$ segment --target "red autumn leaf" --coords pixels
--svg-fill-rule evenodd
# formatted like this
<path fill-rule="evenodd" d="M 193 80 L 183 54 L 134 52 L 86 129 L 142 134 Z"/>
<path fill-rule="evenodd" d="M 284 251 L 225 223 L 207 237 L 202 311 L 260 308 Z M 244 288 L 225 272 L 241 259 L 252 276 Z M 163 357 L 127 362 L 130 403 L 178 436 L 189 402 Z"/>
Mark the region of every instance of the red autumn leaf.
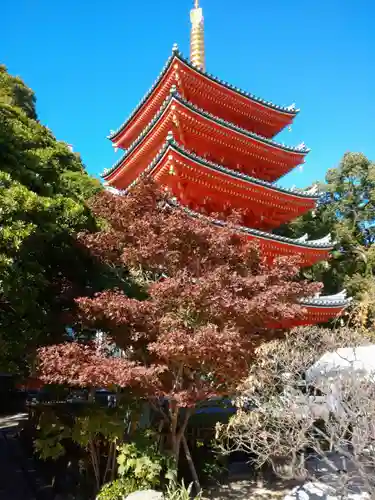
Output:
<path fill-rule="evenodd" d="M 298 301 L 302 297 L 314 295 L 321 286 L 298 280 L 299 264 L 291 258 L 278 258 L 271 267 L 262 261 L 255 246 L 242 234 L 235 233 L 234 226 L 218 227 L 205 220 L 195 218 L 169 202 L 167 193 L 158 190 L 151 181 L 136 186 L 127 196 L 117 196 L 104 191 L 90 202 L 92 210 L 106 222 L 105 228 L 96 234 L 79 234 L 79 242 L 103 262 L 132 271 L 141 270 L 145 277 L 147 300 L 139 300 L 127 297 L 121 290 L 107 290 L 92 297 L 83 297 L 77 300 L 80 321 L 86 326 L 103 331 L 126 355 L 122 358 L 111 358 L 96 352 L 94 348 L 73 343 L 40 349 L 40 371 L 44 381 L 84 386 L 106 386 L 113 385 L 136 388 L 151 396 L 166 396 L 180 406 L 193 406 L 199 401 L 214 396 L 230 394 L 245 376 L 258 346 L 282 334 L 281 330 L 273 330 L 269 325 L 300 317 L 304 312 Z"/>

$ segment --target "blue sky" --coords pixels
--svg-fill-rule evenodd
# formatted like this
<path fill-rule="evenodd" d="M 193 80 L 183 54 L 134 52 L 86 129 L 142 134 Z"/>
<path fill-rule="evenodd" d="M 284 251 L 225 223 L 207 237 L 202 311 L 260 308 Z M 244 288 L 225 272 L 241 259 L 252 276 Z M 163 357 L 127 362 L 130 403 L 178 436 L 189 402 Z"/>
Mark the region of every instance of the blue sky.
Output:
<path fill-rule="evenodd" d="M 375 161 L 375 0 L 201 0 L 206 22 L 207 71 L 276 104 L 287 105 L 295 102 L 301 111 L 294 124 L 292 132 L 283 132 L 278 138 L 288 144 L 294 145 L 304 141 L 312 150 L 302 171 L 297 169 L 281 181 L 285 185 L 304 186 L 323 178 L 327 168 L 336 167 L 345 151 L 361 151 Z M 177 42 L 181 51 L 188 56 L 189 44 L 189 12 L 194 0 L 66 0 L 62 1 L 38 0 L 1 0 L 2 24 L 0 36 L 0 62 L 5 63 L 11 73 L 21 76 L 37 93 L 39 119 L 54 131 L 57 138 L 72 144 L 75 150 L 80 152 L 89 172 L 97 176 L 118 159 L 106 137 L 111 129 L 116 129 L 126 118 L 152 84 L 170 54 L 173 43 Z"/>

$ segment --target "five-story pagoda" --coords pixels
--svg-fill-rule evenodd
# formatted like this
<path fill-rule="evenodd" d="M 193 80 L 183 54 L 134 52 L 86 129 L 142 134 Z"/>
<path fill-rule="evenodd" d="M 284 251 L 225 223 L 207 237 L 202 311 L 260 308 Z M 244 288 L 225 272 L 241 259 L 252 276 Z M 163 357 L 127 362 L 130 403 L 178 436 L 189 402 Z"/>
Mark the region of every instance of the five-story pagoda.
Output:
<path fill-rule="evenodd" d="M 119 190 L 127 189 L 147 172 L 161 185 L 169 189 L 191 215 L 207 216 L 211 213 L 222 213 L 222 220 L 212 221 L 223 225 L 228 208 L 240 210 L 243 214 L 243 226 L 238 229 L 257 243 L 262 253 L 269 262 L 279 255 L 299 255 L 303 267 L 328 258 L 333 245 L 329 236 L 320 240 L 308 240 L 307 236 L 292 240 L 272 234 L 272 230 L 314 208 L 319 198 L 314 190 L 302 191 L 277 187 L 274 182 L 303 162 L 309 150 L 302 144 L 296 147 L 288 147 L 273 140 L 277 134 L 292 123 L 298 112 L 294 106 L 282 107 L 254 96 L 218 79 L 205 71 L 204 20 L 200 2 L 196 0 L 191 13 L 191 56 L 189 61 L 182 56 L 175 44 L 171 56 L 154 84 L 130 116 L 110 138 L 115 148 L 123 149 L 124 153 L 117 163 L 103 175 L 107 186 Z M 345 292 L 332 296 L 318 297 L 304 301 L 306 315 L 298 324 L 310 324 L 324 322 L 339 315 L 347 305 Z"/>

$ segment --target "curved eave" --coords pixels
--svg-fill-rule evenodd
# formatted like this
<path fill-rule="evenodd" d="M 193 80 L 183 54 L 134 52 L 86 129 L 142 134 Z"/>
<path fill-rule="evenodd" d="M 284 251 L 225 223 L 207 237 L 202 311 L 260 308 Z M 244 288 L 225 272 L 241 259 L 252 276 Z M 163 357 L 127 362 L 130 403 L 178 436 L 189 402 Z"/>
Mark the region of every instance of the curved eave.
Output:
<path fill-rule="evenodd" d="M 345 309 L 348 305 L 349 301 L 333 303 L 327 303 L 322 299 L 320 304 L 314 304 L 307 302 L 302 302 L 301 304 L 306 311 L 302 317 L 282 321 L 277 327 L 290 328 L 298 326 L 303 326 L 322 323 L 326 323 L 329 321 L 339 318 L 343 313 Z"/>
<path fill-rule="evenodd" d="M 315 202 L 319 199 L 320 195 L 311 194 L 304 191 L 290 189 L 281 187 L 266 181 L 261 180 L 247 175 L 240 172 L 237 172 L 207 160 L 197 155 L 178 144 L 171 135 L 168 135 L 167 140 L 159 152 L 149 166 L 144 170 L 143 175 L 152 172 L 163 158 L 167 154 L 169 150 L 173 150 L 187 159 L 215 171 L 246 182 L 260 186 L 277 193 L 286 194 L 294 198 L 310 200 Z M 107 179 L 115 173 L 112 170 L 112 172 L 104 174 L 104 179 L 110 183 L 112 179 Z M 139 180 L 135 179 L 132 184 Z"/>
<path fill-rule="evenodd" d="M 285 245 L 299 248 L 320 250 L 327 252 L 333 250 L 334 246 L 332 243 L 328 244 L 311 241 L 302 242 L 289 238 L 283 237 L 262 231 L 250 228 L 243 226 L 239 226 L 237 229 L 240 231 L 258 238 L 265 240 L 276 242 Z M 212 221 L 218 225 L 224 225 L 219 221 Z"/>
<path fill-rule="evenodd" d="M 302 299 L 300 303 L 311 308 L 315 308 L 322 309 L 320 308 L 335 309 L 340 308 L 344 309 L 344 308 L 348 307 L 352 300 L 352 298 L 348 298 L 346 294 L 346 290 L 334 295 L 318 296 L 318 297 Z"/>
<path fill-rule="evenodd" d="M 301 301 L 301 304 L 309 308 L 315 308 L 320 309 L 324 308 L 329 309 L 337 309 L 339 308 L 344 309 L 349 306 L 350 302 L 349 298 L 343 301 L 330 301 L 324 300 L 324 296 L 320 300 L 312 301 L 307 300 L 305 301 Z"/>
<path fill-rule="evenodd" d="M 241 232 L 255 236 L 257 238 L 284 244 L 296 247 L 308 249 L 319 249 L 325 251 L 329 251 L 333 249 L 334 245 L 331 243 L 322 243 L 319 239 L 316 243 L 314 240 L 301 242 L 301 241 L 289 238 L 242 226 L 235 226 L 235 229 Z M 216 225 L 223 227 L 227 226 L 226 222 L 219 219 L 216 219 L 197 212 L 177 204 L 180 209 L 181 209 L 190 216 L 208 221 Z"/>
<path fill-rule="evenodd" d="M 324 253 L 330 252 L 333 248 L 333 243 L 322 243 L 321 240 L 315 240 L 301 242 L 301 241 L 289 238 L 242 226 L 235 226 L 233 230 L 252 236 L 258 240 L 262 240 L 304 250 L 315 250 Z M 175 207 L 189 216 L 208 222 L 220 227 L 226 227 L 227 223 L 224 221 L 210 217 L 192 210 L 173 200 L 171 203 L 171 207 Z M 127 191 L 120 191 L 110 187 L 105 188 L 116 195 L 123 195 Z"/>
<path fill-rule="evenodd" d="M 188 160 L 194 162 L 231 177 L 237 179 L 266 188 L 275 192 L 289 195 L 298 199 L 307 199 L 313 201 L 317 201 L 320 196 L 318 195 L 313 195 L 307 192 L 280 187 L 273 184 L 232 170 L 215 163 L 209 161 L 197 155 L 180 145 L 169 135 L 165 144 L 153 161 L 145 171 L 145 173 L 151 172 L 158 164 L 167 152 L 171 149 L 183 156 Z"/>
<path fill-rule="evenodd" d="M 193 65 L 177 50 L 173 50 L 172 56 L 169 57 L 164 67 L 152 86 L 136 107 L 128 118 L 115 132 L 111 133 L 108 137 L 111 141 L 115 141 L 116 139 L 126 127 L 130 124 L 158 86 L 172 65 L 174 60 L 177 59 L 201 76 L 208 79 L 213 82 L 222 86 L 229 91 L 250 101 L 284 115 L 290 116 L 291 120 L 293 120 L 300 110 L 296 109 L 292 110 L 285 107 L 279 106 L 269 101 L 266 101 L 252 94 L 242 90 L 208 73 Z"/>
<path fill-rule="evenodd" d="M 296 191 L 278 186 L 266 181 L 261 180 L 245 174 L 231 170 L 218 164 L 211 162 L 185 149 L 174 141 L 170 143 L 170 147 L 188 159 L 216 171 L 247 182 L 258 185 L 276 192 L 286 194 L 301 199 L 307 199 L 317 201 L 320 196 L 310 194 L 304 191 Z"/>
<path fill-rule="evenodd" d="M 286 107 L 277 105 L 271 102 L 258 97 L 250 93 L 232 85 L 227 82 L 222 80 L 207 72 L 191 64 L 192 63 L 179 52 L 177 51 L 175 54 L 178 59 L 188 67 L 202 76 L 207 78 L 213 82 L 222 86 L 233 93 L 241 96 L 264 107 L 285 115 L 289 116 L 293 119 L 298 113 L 300 109 L 295 109 L 291 110 Z"/>
<path fill-rule="evenodd" d="M 233 131 L 237 132 L 247 137 L 285 152 L 289 153 L 300 154 L 301 156 L 305 156 L 311 151 L 307 148 L 300 149 L 297 147 L 287 146 L 271 139 L 262 136 L 253 132 L 247 131 L 247 130 L 221 118 L 217 117 L 210 113 L 196 106 L 192 103 L 186 100 L 177 93 L 175 95 L 175 99 L 182 104 L 201 116 Z"/>
<path fill-rule="evenodd" d="M 301 149 L 297 147 L 287 146 L 270 139 L 264 137 L 260 135 L 246 130 L 232 123 L 215 116 L 196 106 L 182 97 L 176 92 L 172 92 L 165 100 L 162 106 L 142 132 L 129 147 L 122 156 L 111 168 L 105 175 L 104 178 L 109 175 L 122 165 L 125 161 L 157 124 L 161 119 L 171 103 L 175 101 L 189 110 L 205 119 L 225 128 L 230 131 L 243 135 L 247 138 L 271 147 L 283 152 L 301 156 L 301 160 L 311 151 L 307 148 Z"/>

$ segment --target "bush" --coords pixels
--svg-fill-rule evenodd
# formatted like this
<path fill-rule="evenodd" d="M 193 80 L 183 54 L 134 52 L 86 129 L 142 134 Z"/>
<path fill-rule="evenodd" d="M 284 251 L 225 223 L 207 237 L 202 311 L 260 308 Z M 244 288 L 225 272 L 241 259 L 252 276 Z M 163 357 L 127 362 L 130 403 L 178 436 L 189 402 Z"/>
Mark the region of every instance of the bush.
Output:
<path fill-rule="evenodd" d="M 146 434 L 139 436 L 135 442 L 125 443 L 121 445 L 117 448 L 118 454 L 117 458 L 119 479 L 103 486 L 99 494 L 98 499 L 103 500 L 117 500 L 135 491 L 153 489 L 160 487 L 162 478 L 170 481 L 175 480 L 175 472 L 171 467 L 171 463 L 169 459 L 158 451 L 155 436 L 147 432 Z"/>
<path fill-rule="evenodd" d="M 152 489 L 160 485 L 161 474 L 165 463 L 164 457 L 152 445 L 142 451 L 142 447 L 138 447 L 135 443 L 127 443 L 120 446 L 118 449 L 119 454 L 117 459 L 118 465 L 118 474 L 123 481 L 134 487 L 133 491 L 141 490 Z"/>
<path fill-rule="evenodd" d="M 118 500 L 128 495 L 137 489 L 129 482 L 123 479 L 119 479 L 114 481 L 103 486 L 98 496 L 97 495 L 97 500 Z"/>
<path fill-rule="evenodd" d="M 176 484 L 172 487 L 168 488 L 167 492 L 165 496 L 167 500 L 202 500 L 202 494 L 200 493 L 193 498 L 191 494 L 193 486 L 192 482 L 187 488 L 185 485 L 183 480 L 181 484 Z"/>

